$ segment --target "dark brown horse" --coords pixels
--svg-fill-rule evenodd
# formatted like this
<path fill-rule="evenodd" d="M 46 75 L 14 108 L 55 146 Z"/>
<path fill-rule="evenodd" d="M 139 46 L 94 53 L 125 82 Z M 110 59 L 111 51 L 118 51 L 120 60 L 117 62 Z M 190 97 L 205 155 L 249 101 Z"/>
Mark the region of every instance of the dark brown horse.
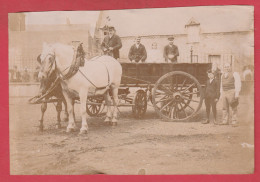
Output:
<path fill-rule="evenodd" d="M 57 128 L 61 128 L 61 119 L 62 103 L 64 103 L 65 108 L 64 117 L 64 121 L 68 121 L 68 117 L 67 104 L 65 99 L 62 93 L 62 89 L 60 83 L 59 83 L 52 92 L 49 93 L 44 100 L 46 101 L 51 98 L 54 97 L 57 99 L 56 107 L 57 115 L 57 121 L 56 126 Z M 52 85 L 56 79 L 57 77 L 55 73 L 52 73 L 48 79 L 41 79 L 40 82 L 39 96 L 40 96 L 46 93 L 47 91 Z M 44 114 L 47 109 L 47 102 L 43 102 L 41 106 L 41 114 L 39 130 L 42 131 L 43 131 L 44 126 L 43 124 Z M 37 60 L 40 64 L 40 54 L 37 58 Z"/>

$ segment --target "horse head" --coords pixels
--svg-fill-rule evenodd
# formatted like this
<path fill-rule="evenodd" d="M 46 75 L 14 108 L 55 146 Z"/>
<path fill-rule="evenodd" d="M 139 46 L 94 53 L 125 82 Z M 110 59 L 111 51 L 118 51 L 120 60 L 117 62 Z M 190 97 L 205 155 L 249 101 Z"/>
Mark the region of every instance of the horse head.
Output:
<path fill-rule="evenodd" d="M 37 60 L 40 64 L 40 70 L 38 76 L 38 77 L 40 81 L 46 79 L 48 79 L 52 74 L 55 70 L 56 67 L 55 58 L 54 48 L 50 45 L 48 45 L 45 43 L 44 42 L 42 52 L 40 56 L 38 56 Z"/>
<path fill-rule="evenodd" d="M 38 75 L 38 76 L 40 83 L 39 95 L 40 95 L 44 94 L 55 80 L 57 77 L 57 76 L 55 72 L 55 55 L 52 49 L 46 44 L 44 44 L 44 47 L 42 53 L 37 57 L 37 61 L 38 65 L 40 68 Z"/>

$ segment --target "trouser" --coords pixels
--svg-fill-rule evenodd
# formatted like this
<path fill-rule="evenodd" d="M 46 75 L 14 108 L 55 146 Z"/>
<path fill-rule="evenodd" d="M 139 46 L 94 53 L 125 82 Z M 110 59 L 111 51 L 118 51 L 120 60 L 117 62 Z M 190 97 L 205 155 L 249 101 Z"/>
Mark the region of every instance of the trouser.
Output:
<path fill-rule="evenodd" d="M 216 109 L 216 105 L 215 98 L 205 98 L 205 102 L 204 100 L 206 108 L 207 118 L 209 121 L 210 115 L 211 107 L 212 109 L 213 115 L 215 120 L 216 120 L 216 116 L 217 112 Z"/>
<path fill-rule="evenodd" d="M 231 107 L 230 105 L 231 101 L 235 98 L 235 91 L 233 88 L 232 90 L 224 91 L 222 93 L 223 110 L 223 123 L 227 123 L 226 124 L 231 122 L 231 124 L 235 124 L 237 121 L 237 106 L 235 107 Z"/>

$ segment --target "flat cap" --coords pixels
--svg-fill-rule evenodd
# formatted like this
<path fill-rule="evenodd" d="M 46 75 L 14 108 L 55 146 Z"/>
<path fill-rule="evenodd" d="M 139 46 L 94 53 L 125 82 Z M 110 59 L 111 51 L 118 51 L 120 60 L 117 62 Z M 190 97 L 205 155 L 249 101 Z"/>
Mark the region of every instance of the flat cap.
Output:
<path fill-rule="evenodd" d="M 168 40 L 172 41 L 173 39 L 174 41 L 174 37 L 172 36 L 167 38 L 169 39 Z"/>

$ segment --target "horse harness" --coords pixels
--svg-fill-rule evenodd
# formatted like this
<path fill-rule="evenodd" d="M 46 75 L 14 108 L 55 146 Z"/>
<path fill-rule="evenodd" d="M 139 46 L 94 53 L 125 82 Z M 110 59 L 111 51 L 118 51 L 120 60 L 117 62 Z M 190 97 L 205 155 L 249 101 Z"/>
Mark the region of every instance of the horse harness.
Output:
<path fill-rule="evenodd" d="M 53 63 L 51 64 L 55 64 L 55 69 L 58 73 L 58 76 L 51 88 L 48 90 L 53 90 L 58 84 L 60 81 L 61 80 L 68 80 L 78 72 L 87 80 L 90 81 L 88 82 L 96 88 L 94 89 L 101 89 L 108 88 L 110 85 L 110 77 L 109 72 L 107 67 L 104 63 L 100 61 L 99 63 L 103 64 L 105 67 L 107 72 L 108 78 L 108 83 L 106 86 L 100 87 L 96 86 L 79 68 L 84 66 L 85 62 L 84 58 L 85 54 L 84 51 L 82 54 L 81 50 L 83 50 L 82 45 L 83 44 L 80 44 L 74 53 L 72 64 L 68 67 L 62 71 L 58 70 L 57 67 L 55 58 L 55 54 L 53 55 L 51 55 L 53 60 Z M 69 69 L 69 71 L 65 74 L 62 73 L 67 70 Z"/>

